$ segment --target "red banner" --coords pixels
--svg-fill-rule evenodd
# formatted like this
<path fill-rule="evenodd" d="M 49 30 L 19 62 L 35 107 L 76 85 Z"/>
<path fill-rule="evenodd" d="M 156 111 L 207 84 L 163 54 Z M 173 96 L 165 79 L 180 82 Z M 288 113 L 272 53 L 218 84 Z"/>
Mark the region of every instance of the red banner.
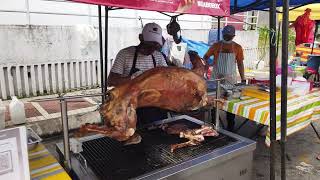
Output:
<path fill-rule="evenodd" d="M 72 0 L 72 1 L 90 4 L 102 5 L 107 6 L 124 8 L 133 9 L 145 10 L 165 12 L 172 12 L 190 14 L 212 15 L 213 16 L 229 16 L 230 12 L 230 0 Z"/>

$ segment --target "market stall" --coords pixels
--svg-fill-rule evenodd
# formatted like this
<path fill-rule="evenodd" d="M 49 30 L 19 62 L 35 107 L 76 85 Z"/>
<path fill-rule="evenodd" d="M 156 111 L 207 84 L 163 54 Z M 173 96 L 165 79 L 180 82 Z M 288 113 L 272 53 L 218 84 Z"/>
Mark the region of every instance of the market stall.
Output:
<path fill-rule="evenodd" d="M 282 179 L 286 178 L 285 177 L 285 166 L 284 162 L 285 146 L 287 127 L 291 125 L 287 123 L 287 99 L 288 101 L 287 92 L 287 68 L 282 68 L 281 101 L 281 110 L 277 109 L 276 88 L 276 81 L 275 83 L 276 71 L 275 61 L 276 57 L 276 38 L 275 25 L 276 13 L 275 6 L 282 6 L 282 1 L 272 1 L 271 7 L 270 20 L 271 21 L 270 26 L 270 35 L 270 55 L 270 79 L 272 79 L 270 83 L 270 103 L 266 105 L 270 107 L 269 118 L 271 146 L 272 153 L 271 164 L 271 179 L 275 177 L 275 168 L 274 164 L 275 160 L 275 146 L 275 142 L 279 139 L 276 134 L 277 130 L 277 119 L 281 118 L 281 146 L 282 152 L 281 156 L 282 168 Z M 270 4 L 265 1 L 231 1 L 231 13 L 239 12 L 256 9 L 260 10 L 268 8 Z M 282 54 L 284 54 L 282 57 L 282 67 L 287 67 L 288 54 L 288 50 L 286 49 L 288 41 L 287 37 L 288 25 L 287 23 L 284 23 L 283 28 L 283 34 L 282 48 L 283 46 Z M 287 18 L 286 14 L 289 10 L 289 6 L 288 1 L 284 2 L 284 22 L 287 22 Z M 98 4 L 110 6 L 116 5 L 106 1 L 97 1 Z M 290 5 L 297 6 L 301 4 L 301 1 L 291 1 Z M 122 7 L 125 8 L 134 8 L 133 4 L 128 4 Z M 159 178 L 157 170 L 150 174 L 157 174 L 153 177 Z M 149 177 L 147 173 L 138 177 L 145 178 Z M 168 12 L 177 12 L 177 11 L 170 9 L 169 8 Z M 305 1 L 302 3 L 311 3 L 315 1 Z M 96 2 L 90 1 L 82 1 L 88 3 L 94 3 Z M 167 172 L 164 172 L 165 176 L 167 176 L 171 173 Z M 60 145 L 60 152 L 63 152 L 61 144 Z M 87 139 L 82 142 L 87 143 Z M 158 10 L 156 9 L 146 9 L 149 10 Z M 109 6 L 106 10 L 110 10 Z M 263 104 L 267 102 L 261 102 Z M 311 104 L 315 104 L 312 101 Z M 268 114 L 265 111 L 264 114 Z M 105 151 L 99 151 L 103 153 Z M 102 166 L 106 166 L 104 163 Z M 289 95 L 289 100 L 291 98 Z M 279 117 L 279 112 L 281 112 Z M 95 169 L 93 167 L 93 172 Z M 99 143 L 96 144 L 99 146 Z M 125 171 L 129 171 L 128 169 Z"/>
<path fill-rule="evenodd" d="M 61 97 L 60 99 L 62 106 L 62 118 L 64 129 L 64 142 L 57 144 L 57 151 L 60 156 L 60 160 L 69 172 L 74 172 L 75 177 L 94 179 L 158 179 L 162 178 L 173 179 L 179 178 L 188 179 L 212 179 L 212 177 L 227 179 L 250 179 L 252 170 L 252 154 L 255 147 L 255 142 L 220 129 L 217 137 L 207 139 L 206 141 L 193 147 L 180 149 L 175 152 L 171 149 L 173 144 L 181 142 L 180 138 L 166 134 L 158 128 L 153 128 L 165 125 L 169 126 L 181 123 L 187 124 L 189 129 L 196 128 L 204 128 L 209 123 L 184 115 L 171 117 L 137 130 L 144 140 L 137 145 L 125 146 L 111 138 L 95 135 L 77 139 L 76 142 L 80 144 L 82 148 L 75 148 L 75 144 L 69 140 L 67 115 L 65 110 L 67 99 L 72 97 Z M 108 11 L 123 8 L 140 9 L 153 11 L 182 13 L 191 14 L 204 14 L 214 16 L 227 16 L 229 13 L 229 2 L 215 1 L 205 2 L 187 1 L 127 1 L 117 2 L 113 1 L 77 0 L 75 1 L 93 4 L 104 5 L 106 11 L 105 38 L 105 42 L 107 42 L 108 34 Z M 99 6 L 100 58 L 101 64 L 107 65 L 103 61 L 102 39 L 101 6 Z M 106 78 L 102 76 L 102 94 L 104 99 L 107 85 Z M 107 61 L 107 43 L 105 45 L 105 61 Z M 223 172 L 230 167 L 232 167 L 228 173 Z M 83 169 L 90 173 L 83 173 Z M 102 71 L 106 70 L 107 66 Z"/>
<path fill-rule="evenodd" d="M 211 138 L 202 144 L 189 149 L 182 149 L 173 154 L 168 148 L 170 144 L 180 142 L 181 140 L 154 129 L 150 131 L 140 131 L 145 141 L 129 148 L 111 139 L 97 135 L 81 138 L 76 142 L 73 138 L 71 144 L 69 137 L 67 106 L 67 100 L 72 99 L 83 98 L 83 95 L 78 97 L 64 97 L 52 98 L 46 100 L 61 101 L 61 113 L 64 135 L 64 142 L 57 144 L 57 150 L 60 156 L 61 163 L 74 178 L 101 179 L 158 179 L 162 178 L 173 179 L 213 179 L 247 179 L 251 179 L 252 153 L 255 148 L 255 142 L 223 130 L 219 130 L 220 135 L 216 138 Z M 270 7 L 270 30 L 270 79 L 270 102 L 248 97 L 243 98 L 243 103 L 232 101 L 228 102 L 225 110 L 244 116 L 270 126 L 270 142 L 272 151 L 271 168 L 271 179 L 275 179 L 274 152 L 274 144 L 279 138 L 276 133 L 278 131 L 277 121 L 281 119 L 282 171 L 282 179 L 285 179 L 285 165 L 284 161 L 285 145 L 287 130 L 294 132 L 295 128 L 288 130 L 296 125 L 300 127 L 311 121 L 304 119 L 304 115 L 300 113 L 308 107 L 313 110 L 311 114 L 305 114 L 309 117 L 318 118 L 318 94 L 311 94 L 305 97 L 287 96 L 287 45 L 288 39 L 286 38 L 288 27 L 288 1 L 284 1 L 284 12 L 283 41 L 282 71 L 281 108 L 277 108 L 280 101 L 276 99 L 275 64 L 276 55 L 275 30 L 275 6 L 282 6 L 282 1 L 271 1 L 271 5 L 264 0 L 258 1 L 248 0 L 244 1 L 234 0 L 231 4 L 231 12 L 235 13 L 255 9 L 259 10 Z M 100 64 L 107 65 L 103 61 L 101 5 L 106 6 L 106 25 L 105 38 L 107 43 L 108 11 L 123 8 L 141 9 L 153 11 L 159 11 L 172 12 L 196 14 L 204 14 L 221 17 L 229 15 L 229 2 L 212 1 L 213 4 L 201 3 L 196 7 L 186 8 L 175 2 L 172 7 L 163 1 L 124 1 L 120 2 L 104 0 L 73 0 L 79 2 L 99 5 Z M 157 123 L 168 124 L 184 121 L 192 127 L 202 127 L 206 123 L 187 116 L 179 116 L 169 118 Z M 288 102 L 296 103 L 302 100 L 306 100 L 306 107 L 294 106 L 287 108 Z M 102 94 L 96 95 L 104 98 L 107 85 L 106 80 L 102 75 Z M 291 5 L 299 5 L 302 1 L 290 1 Z M 287 117 L 292 117 L 292 124 L 287 122 Z M 306 0 L 302 3 L 310 3 L 315 2 Z M 105 62 L 107 59 L 107 51 L 105 51 Z M 46 153 L 45 148 L 39 151 Z M 150 124 L 150 128 L 158 124 Z M 102 71 L 108 68 L 102 66 Z M 106 42 L 105 48 L 109 47 Z M 265 107 L 260 110 L 260 106 Z"/>

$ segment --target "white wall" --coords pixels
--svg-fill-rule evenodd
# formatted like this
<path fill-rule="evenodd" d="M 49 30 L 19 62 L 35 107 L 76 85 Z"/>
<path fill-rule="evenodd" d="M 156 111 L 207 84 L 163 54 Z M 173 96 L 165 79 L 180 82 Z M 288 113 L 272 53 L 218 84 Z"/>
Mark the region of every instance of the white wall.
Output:
<path fill-rule="evenodd" d="M 85 48 L 81 48 L 80 45 L 82 38 L 76 27 L 40 26 L 0 26 L 0 63 L 34 63 L 34 64 L 46 62 L 75 60 L 80 59 L 97 58 L 98 48 L 96 39 L 92 42 L 88 42 Z"/>
<path fill-rule="evenodd" d="M 98 32 L 97 28 L 85 25 L 67 26 L 30 26 L 8 25 L 0 25 L 0 65 L 8 66 L 9 65 L 25 65 L 57 62 L 86 61 L 84 60 L 90 61 L 99 60 L 99 45 Z M 112 65 L 109 59 L 114 59 L 119 50 L 128 46 L 136 45 L 139 43 L 138 38 L 141 28 L 135 27 L 128 28 L 114 27 L 109 27 L 108 52 L 108 73 Z M 255 31 L 238 31 L 235 40 L 246 49 L 256 48 L 258 44 L 258 33 Z M 182 30 L 182 35 L 189 39 L 206 42 L 208 38 L 208 30 Z M 245 52 L 245 58 L 247 63 L 247 67 L 251 67 L 253 62 L 258 59 L 256 51 L 249 50 L 251 51 Z"/>
<path fill-rule="evenodd" d="M 11 25 L 7 26 L 3 25 L 0 28 L 0 64 L 8 63 L 13 64 L 34 63 L 34 64 L 46 62 L 61 62 L 78 60 L 99 59 L 99 51 L 98 30 L 91 26 L 38 26 L 23 26 Z M 119 50 L 128 46 L 138 44 L 138 35 L 142 29 L 138 28 L 131 28 L 109 27 L 108 56 L 109 59 L 114 58 L 116 54 Z M 258 33 L 255 31 L 238 31 L 235 40 L 245 48 L 253 48 L 257 47 L 258 37 Z M 183 30 L 182 35 L 190 39 L 207 42 L 208 36 L 208 30 Z"/>

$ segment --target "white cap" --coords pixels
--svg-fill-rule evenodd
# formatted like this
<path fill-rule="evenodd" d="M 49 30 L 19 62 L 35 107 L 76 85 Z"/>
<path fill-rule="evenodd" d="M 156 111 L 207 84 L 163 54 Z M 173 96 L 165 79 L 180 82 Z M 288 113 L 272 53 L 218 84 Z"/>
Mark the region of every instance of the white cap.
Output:
<path fill-rule="evenodd" d="M 142 31 L 143 40 L 146 41 L 156 42 L 160 44 L 161 45 L 163 45 L 162 36 L 162 29 L 158 24 L 154 23 L 149 23 L 145 25 Z"/>

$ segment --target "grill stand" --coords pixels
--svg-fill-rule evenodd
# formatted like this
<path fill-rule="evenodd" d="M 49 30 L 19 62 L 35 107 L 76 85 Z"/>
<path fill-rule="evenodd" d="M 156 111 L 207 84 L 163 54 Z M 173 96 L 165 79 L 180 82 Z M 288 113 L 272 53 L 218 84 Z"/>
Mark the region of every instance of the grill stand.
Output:
<path fill-rule="evenodd" d="M 215 124 L 216 130 L 219 130 L 220 128 L 219 114 L 218 103 L 219 102 L 216 102 L 215 115 Z M 215 81 L 217 81 L 216 97 L 216 99 L 219 99 L 220 97 L 220 83 L 221 83 L 219 79 Z"/>
<path fill-rule="evenodd" d="M 72 169 L 70 155 L 70 150 L 69 133 L 68 121 L 67 108 L 67 103 L 65 99 L 61 99 L 60 101 L 61 113 L 61 118 L 63 129 L 63 138 L 64 152 L 65 156 L 63 164 L 66 170 L 69 171 Z"/>
<path fill-rule="evenodd" d="M 221 129 L 219 132 L 224 135 L 235 139 L 235 142 L 225 146 L 210 151 L 188 159 L 181 162 L 157 169 L 135 177 L 130 177 L 133 179 L 196 179 L 214 179 L 219 180 L 223 179 L 226 180 L 230 179 L 245 180 L 251 179 L 253 151 L 257 145 L 254 141 L 244 138 Z M 72 169 L 80 178 L 85 180 L 90 179 L 94 180 L 99 178 L 95 173 L 97 170 L 91 168 L 87 160 L 80 154 L 75 154 L 71 153 L 70 159 L 72 164 Z M 151 126 L 174 122 L 183 119 L 202 126 L 205 122 L 199 120 L 185 115 L 181 116 L 177 116 L 160 121 L 153 124 L 148 124 Z M 96 147 L 92 147 L 92 150 L 102 146 L 97 143 L 98 141 L 104 135 L 92 135 L 94 136 L 89 136 L 78 139 L 82 144 L 94 141 L 96 143 L 90 143 L 96 145 Z M 56 145 L 56 149 L 59 155 L 60 162 L 64 162 L 64 147 L 62 142 Z M 93 154 L 93 156 L 99 155 L 102 157 L 108 156 L 108 154 L 99 153 L 101 154 Z M 176 157 L 174 153 L 172 157 Z"/>

